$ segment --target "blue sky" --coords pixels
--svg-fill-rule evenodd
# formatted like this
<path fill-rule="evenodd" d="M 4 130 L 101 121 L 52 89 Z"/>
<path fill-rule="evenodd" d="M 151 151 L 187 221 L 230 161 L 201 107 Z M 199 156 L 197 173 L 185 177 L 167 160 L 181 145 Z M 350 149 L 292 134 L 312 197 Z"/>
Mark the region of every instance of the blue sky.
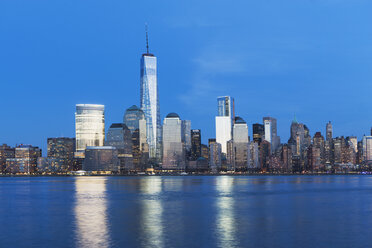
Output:
<path fill-rule="evenodd" d="M 139 65 L 141 53 L 145 51 L 144 23 L 149 23 L 150 49 L 158 58 L 158 79 L 162 119 L 168 112 L 176 112 L 184 119 L 191 119 L 193 128 L 202 128 L 203 141 L 214 136 L 214 117 L 216 113 L 216 97 L 222 95 L 232 95 L 236 102 L 236 112 L 248 122 L 251 131 L 251 123 L 262 122 L 262 117 L 269 115 L 278 118 L 278 132 L 285 143 L 289 137 L 289 126 L 294 115 L 310 128 L 311 133 L 324 130 L 327 121 L 333 121 L 335 136 L 368 134 L 372 123 L 371 93 L 372 89 L 372 1 L 366 0 L 247 0 L 227 1 L 217 0 L 159 1 L 35 0 L 0 0 L 0 78 L 2 106 L 0 128 L 0 143 L 17 144 L 21 143 L 38 145 L 45 149 L 47 137 L 74 136 L 74 121 L 75 103 L 97 103 L 106 105 L 106 125 L 121 121 L 126 108 L 139 103 Z"/>

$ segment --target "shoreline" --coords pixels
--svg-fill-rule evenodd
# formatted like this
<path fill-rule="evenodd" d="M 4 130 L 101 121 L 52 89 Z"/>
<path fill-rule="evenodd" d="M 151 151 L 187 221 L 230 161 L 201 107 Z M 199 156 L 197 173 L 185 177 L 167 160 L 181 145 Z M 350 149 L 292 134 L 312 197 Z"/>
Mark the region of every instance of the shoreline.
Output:
<path fill-rule="evenodd" d="M 204 176 L 238 176 L 242 177 L 261 176 L 263 177 L 268 176 L 371 176 L 372 173 L 364 173 L 366 174 L 360 173 L 307 173 L 303 174 L 283 173 L 266 173 L 264 174 L 260 173 L 258 174 L 251 173 L 247 174 L 189 174 L 185 175 L 175 174 L 164 174 L 148 175 L 144 174 L 136 175 L 138 174 L 116 175 L 103 175 L 105 174 L 99 175 L 56 175 L 51 174 L 49 175 L 0 175 L 0 178 L 5 177 L 3 178 L 20 177 L 75 177 L 166 177 L 164 176 L 173 177 L 181 177 Z"/>

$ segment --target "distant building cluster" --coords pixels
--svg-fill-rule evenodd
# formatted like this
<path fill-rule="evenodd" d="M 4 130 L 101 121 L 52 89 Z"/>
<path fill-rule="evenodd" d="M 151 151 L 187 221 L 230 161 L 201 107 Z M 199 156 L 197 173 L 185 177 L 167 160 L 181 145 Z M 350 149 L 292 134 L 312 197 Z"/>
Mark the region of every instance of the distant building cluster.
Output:
<path fill-rule="evenodd" d="M 75 138 L 47 138 L 47 157 L 42 157 L 41 149 L 30 145 L 19 145 L 15 147 L 4 145 L 0 146 L 0 173 L 5 174 L 62 174 L 80 172 L 97 174 L 172 173 L 178 172 L 201 173 L 326 173 L 370 171 L 372 166 L 372 136 L 365 136 L 359 141 L 356 136 L 342 137 L 333 137 L 333 128 L 331 122 L 326 124 L 325 137 L 318 131 L 311 137 L 309 128 L 294 118 L 290 127 L 290 137 L 287 143 L 282 143 L 277 133 L 277 120 L 272 117 L 264 117 L 261 123 L 255 123 L 252 127 L 252 137 L 249 136 L 249 128 L 243 118 L 235 115 L 235 102 L 232 96 L 217 97 L 217 115 L 215 119 L 215 138 L 208 139 L 208 144 L 202 144 L 202 133 L 200 129 L 192 129 L 191 120 L 184 120 L 176 113 L 169 113 L 161 123 L 157 76 L 157 58 L 149 53 L 147 44 L 147 52 L 141 56 L 140 85 L 140 107 L 133 105 L 125 111 L 122 122 L 112 124 L 105 133 L 105 106 L 96 104 L 77 104 L 75 115 Z"/>

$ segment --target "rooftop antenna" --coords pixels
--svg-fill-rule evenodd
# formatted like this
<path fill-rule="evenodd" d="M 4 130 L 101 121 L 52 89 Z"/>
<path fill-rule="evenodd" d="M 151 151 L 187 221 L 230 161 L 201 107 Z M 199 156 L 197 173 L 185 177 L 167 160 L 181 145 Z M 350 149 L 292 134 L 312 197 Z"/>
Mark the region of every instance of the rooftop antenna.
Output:
<path fill-rule="evenodd" d="M 148 26 L 146 22 L 145 24 L 146 38 L 146 44 L 147 54 L 149 54 L 149 50 L 148 39 Z"/>

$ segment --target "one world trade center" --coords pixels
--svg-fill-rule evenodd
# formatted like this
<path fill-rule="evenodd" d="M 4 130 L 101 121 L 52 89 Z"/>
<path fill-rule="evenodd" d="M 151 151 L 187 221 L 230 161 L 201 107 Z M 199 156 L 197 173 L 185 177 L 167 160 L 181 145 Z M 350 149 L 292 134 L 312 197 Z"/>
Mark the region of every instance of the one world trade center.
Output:
<path fill-rule="evenodd" d="M 141 101 L 140 105 L 145 115 L 146 122 L 147 142 L 149 146 L 149 157 L 156 160 L 160 161 L 161 157 L 161 130 L 160 109 L 158 93 L 157 74 L 157 58 L 153 54 L 149 53 L 148 40 L 147 29 L 146 32 L 146 46 L 147 50 L 146 53 L 142 54 L 141 61 L 141 75 L 140 79 L 141 87 L 140 91 L 141 97 L 140 101 Z"/>

